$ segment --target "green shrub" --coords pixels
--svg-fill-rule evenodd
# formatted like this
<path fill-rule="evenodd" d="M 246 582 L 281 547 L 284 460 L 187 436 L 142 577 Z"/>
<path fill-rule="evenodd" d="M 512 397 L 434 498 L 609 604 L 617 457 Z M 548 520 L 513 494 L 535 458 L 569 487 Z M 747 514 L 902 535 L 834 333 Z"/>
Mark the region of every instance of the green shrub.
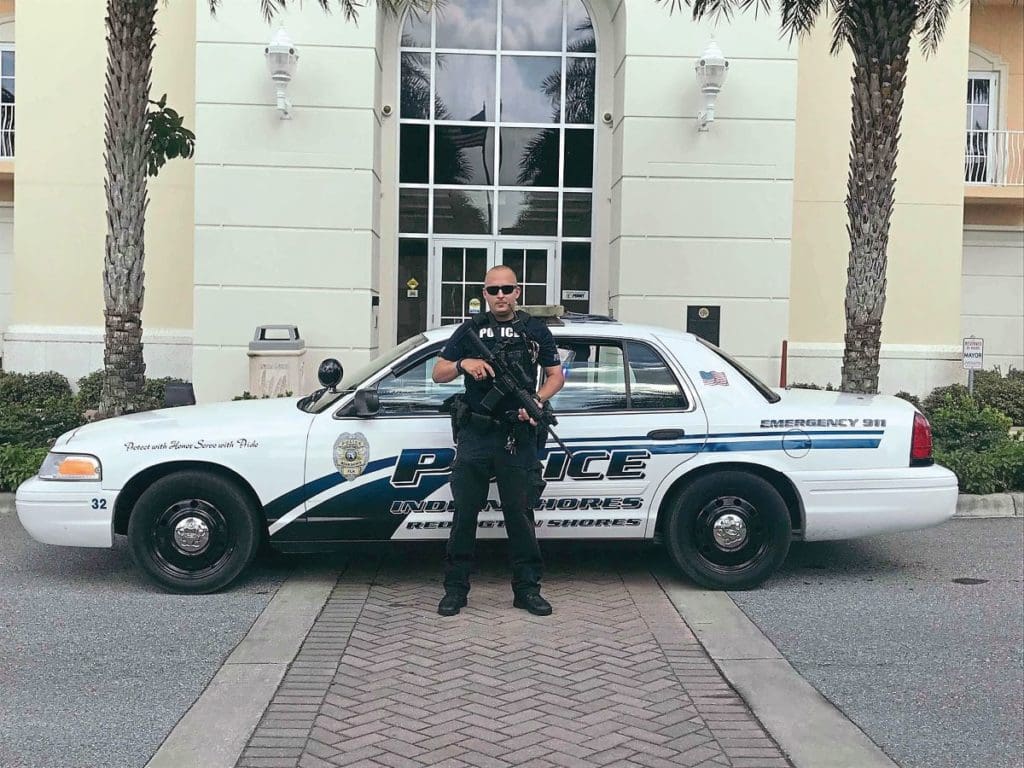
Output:
<path fill-rule="evenodd" d="M 1003 445 L 983 452 L 961 449 L 944 451 L 936 449 L 935 456 L 936 462 L 952 470 L 957 475 L 960 493 L 983 494 L 999 493 L 1010 491 L 1024 491 L 1024 443 L 1007 441 Z"/>
<path fill-rule="evenodd" d="M 1011 419 L 1013 424 L 1024 426 L 1024 375 L 1012 369 L 1007 376 L 1003 377 L 998 369 L 987 371 L 976 371 L 974 383 L 974 397 L 980 404 L 989 406 L 1007 415 Z"/>
<path fill-rule="evenodd" d="M 101 395 L 103 371 L 99 369 L 78 380 L 79 389 L 78 396 L 82 410 L 98 409 Z M 163 377 L 152 379 L 146 379 L 144 386 L 144 399 L 143 410 L 152 410 L 164 407 L 165 385 L 171 383 L 185 383 L 183 379 L 172 377 Z"/>
<path fill-rule="evenodd" d="M 946 451 L 935 449 L 934 454 L 934 459 L 936 463 L 948 468 L 956 474 L 960 493 L 981 494 L 995 493 L 1001 490 L 997 481 L 996 469 L 993 462 L 984 454 L 963 450 Z"/>
<path fill-rule="evenodd" d="M 48 448 L 32 448 L 21 445 L 0 445 L 0 492 L 13 492 L 25 480 L 35 475 L 48 452 Z"/>
<path fill-rule="evenodd" d="M 787 389 L 807 389 L 816 390 L 837 391 L 829 381 L 824 388 L 814 383 L 809 383 L 795 382 L 787 385 Z"/>
<path fill-rule="evenodd" d="M 246 390 L 239 396 L 232 397 L 232 401 L 267 399 L 271 399 L 270 395 L 257 396 Z M 289 390 L 275 396 L 277 398 L 287 398 L 293 396 L 293 392 Z"/>
<path fill-rule="evenodd" d="M 946 404 L 936 409 L 929 415 L 929 419 L 936 448 L 946 451 L 963 450 L 981 452 L 1009 443 L 1009 431 L 1011 424 L 1008 417 L 992 408 L 979 406 L 973 399 L 957 400 L 953 396 L 947 399 Z"/>
<path fill-rule="evenodd" d="M 66 395 L 61 397 L 53 397 L 36 405 L 23 403 L 5 403 L 0 406 L 0 445 L 9 444 L 19 444 L 30 447 L 44 447 L 63 433 L 83 424 L 85 420 L 74 396 Z"/>
<path fill-rule="evenodd" d="M 1024 491 L 1024 440 L 1020 441 L 1013 441 L 1008 445 L 998 449 L 998 458 L 1002 463 L 1008 488 L 1014 491 Z"/>
<path fill-rule="evenodd" d="M 101 392 L 103 371 L 98 370 L 80 378 L 77 383 L 79 388 L 78 396 L 82 410 L 93 410 L 98 409 L 99 405 Z"/>
<path fill-rule="evenodd" d="M 0 405 L 16 404 L 39 405 L 51 399 L 71 396 L 71 388 L 66 378 L 61 374 L 54 372 L 27 374 L 0 371 Z"/>
<path fill-rule="evenodd" d="M 895 397 L 906 400 L 915 406 L 919 410 L 923 410 L 921 402 L 919 398 L 905 391 L 900 391 L 895 394 Z"/>
<path fill-rule="evenodd" d="M 926 396 L 922 402 L 922 409 L 926 416 L 931 420 L 933 413 L 942 407 L 968 401 L 972 399 L 966 386 L 959 384 L 953 384 L 933 389 L 931 393 Z"/>

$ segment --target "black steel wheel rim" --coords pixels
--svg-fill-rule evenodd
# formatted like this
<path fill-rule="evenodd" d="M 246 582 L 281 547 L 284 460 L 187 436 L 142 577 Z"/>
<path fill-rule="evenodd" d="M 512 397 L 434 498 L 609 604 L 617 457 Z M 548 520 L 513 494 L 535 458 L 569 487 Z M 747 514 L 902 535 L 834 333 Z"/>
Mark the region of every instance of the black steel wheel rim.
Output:
<path fill-rule="evenodd" d="M 235 545 L 227 519 L 219 509 L 208 501 L 197 499 L 184 499 L 173 504 L 161 513 L 153 527 L 150 540 L 152 553 L 157 567 L 170 577 L 183 580 L 200 580 L 220 570 L 228 560 L 235 549 Z M 209 531 L 209 540 L 200 552 L 188 552 L 182 549 L 175 541 L 175 530 L 177 525 L 188 518 L 198 519 Z"/>
<path fill-rule="evenodd" d="M 770 546 L 770 537 L 763 517 L 754 505 L 739 496 L 723 495 L 712 499 L 703 506 L 695 517 L 692 532 L 695 549 L 706 568 L 719 573 L 728 574 L 747 569 L 764 557 Z M 738 549 L 729 550 L 719 545 L 714 536 L 714 523 L 727 513 L 741 518 L 746 529 L 747 539 Z"/>

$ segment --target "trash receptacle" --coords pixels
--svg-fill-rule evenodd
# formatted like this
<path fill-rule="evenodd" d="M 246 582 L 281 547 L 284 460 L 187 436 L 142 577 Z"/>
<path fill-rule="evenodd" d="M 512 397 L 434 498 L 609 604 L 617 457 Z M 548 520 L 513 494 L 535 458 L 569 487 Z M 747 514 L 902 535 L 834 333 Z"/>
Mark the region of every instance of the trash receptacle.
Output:
<path fill-rule="evenodd" d="M 300 338 L 297 325 L 262 325 L 257 327 L 253 339 L 249 344 L 249 392 L 256 397 L 278 397 L 290 392 L 294 395 L 300 395 L 304 379 L 305 342 Z"/>

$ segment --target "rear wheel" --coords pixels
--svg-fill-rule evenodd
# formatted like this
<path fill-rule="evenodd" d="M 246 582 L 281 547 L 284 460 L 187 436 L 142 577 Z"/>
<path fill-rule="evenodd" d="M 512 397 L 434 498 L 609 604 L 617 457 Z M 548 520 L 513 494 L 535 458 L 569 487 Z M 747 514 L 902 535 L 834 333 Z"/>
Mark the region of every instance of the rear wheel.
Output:
<path fill-rule="evenodd" d="M 248 498 L 234 483 L 212 473 L 197 471 L 183 471 L 166 476 L 157 481 L 139 497 L 129 521 L 128 535 L 132 556 L 137 565 L 159 584 L 170 591 L 185 593 L 209 593 L 227 586 L 249 565 L 261 544 L 261 531 L 256 512 Z"/>
<path fill-rule="evenodd" d="M 787 555 L 792 534 L 789 513 L 784 501 L 776 489 L 763 478 L 741 471 L 724 471 L 698 478 L 676 498 L 668 511 L 667 546 L 674 563 L 698 584 L 707 588 L 740 590 L 758 587 L 781 566 Z"/>

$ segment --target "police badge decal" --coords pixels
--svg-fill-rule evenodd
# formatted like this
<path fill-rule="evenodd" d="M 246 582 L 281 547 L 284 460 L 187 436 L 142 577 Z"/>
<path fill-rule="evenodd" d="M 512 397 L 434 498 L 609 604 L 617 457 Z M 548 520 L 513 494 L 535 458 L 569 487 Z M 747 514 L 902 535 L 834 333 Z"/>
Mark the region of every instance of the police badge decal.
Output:
<path fill-rule="evenodd" d="M 369 442 L 363 433 L 343 433 L 336 439 L 333 449 L 334 464 L 340 473 L 346 480 L 351 481 L 360 476 L 367 465 L 369 458 Z"/>

